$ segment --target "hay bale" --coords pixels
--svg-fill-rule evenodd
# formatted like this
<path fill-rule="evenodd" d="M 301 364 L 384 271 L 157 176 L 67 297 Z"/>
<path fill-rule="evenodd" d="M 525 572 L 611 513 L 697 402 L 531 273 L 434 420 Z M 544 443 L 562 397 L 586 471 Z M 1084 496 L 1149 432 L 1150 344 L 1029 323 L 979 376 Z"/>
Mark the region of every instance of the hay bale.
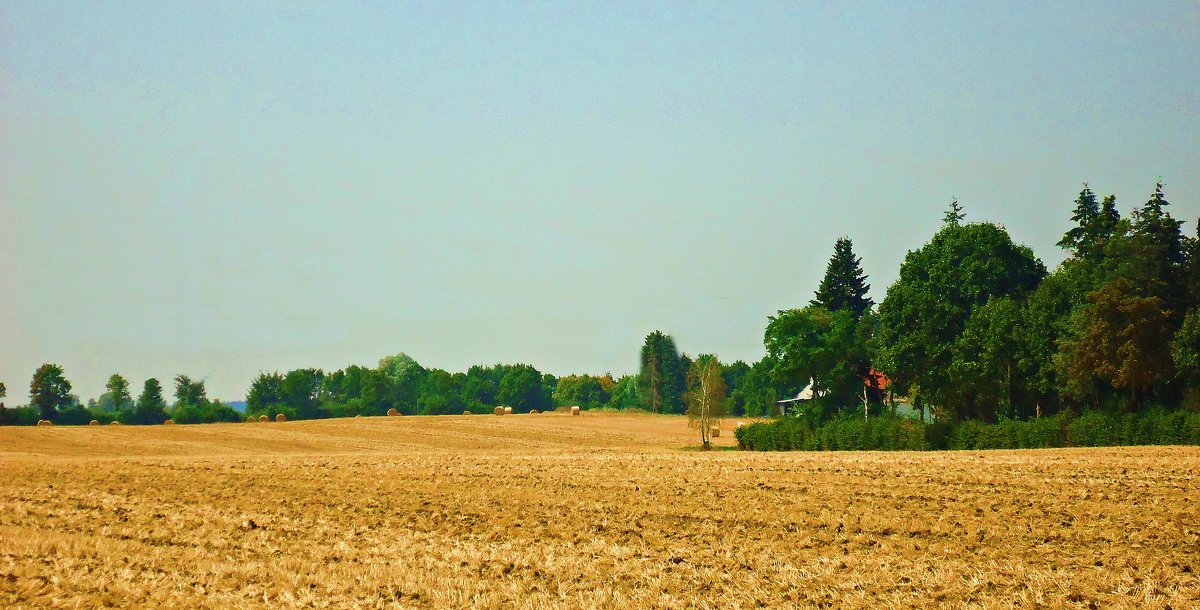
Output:
<path fill-rule="evenodd" d="M 162 425 L 171 425 L 171 426 L 175 425 L 175 423 L 172 419 L 168 419 L 162 423 L 164 424 Z"/>
<path fill-rule="evenodd" d="M 36 425 L 39 426 L 53 426 L 53 421 L 43 419 L 38 421 Z"/>
<path fill-rule="evenodd" d="M 531 409 L 530 414 L 540 414 L 540 411 L 537 409 Z"/>
<path fill-rule="evenodd" d="M 357 414 L 353 417 L 356 418 L 361 418 L 362 416 L 361 414 Z"/>
<path fill-rule="evenodd" d="M 463 413 L 463 415 L 472 415 L 472 412 L 468 410 L 464 410 Z"/>
<path fill-rule="evenodd" d="M 747 424 L 744 423 L 746 422 L 740 421 L 736 423 L 735 428 L 735 429 L 743 427 Z"/>
<path fill-rule="evenodd" d="M 718 427 L 712 427 L 710 430 L 710 437 L 713 438 L 718 438 L 720 435 L 720 428 Z"/>
<path fill-rule="evenodd" d="M 576 406 L 572 406 L 571 409 L 571 415 L 573 416 L 577 416 L 581 415 L 581 412 L 580 407 Z"/>
<path fill-rule="evenodd" d="M 494 415 L 499 416 L 505 415 L 505 411 L 504 407 L 498 406 L 494 408 Z"/>
<path fill-rule="evenodd" d="M 281 413 L 280 413 L 276 415 L 275 421 L 281 423 L 286 422 L 287 418 L 285 414 Z"/>
<path fill-rule="evenodd" d="M 399 415 L 399 412 L 394 408 L 389 408 L 387 412 L 386 411 L 386 415 L 390 417 Z"/>
<path fill-rule="evenodd" d="M 98 426 L 101 424 L 98 422 L 99 421 L 94 419 L 90 421 L 88 425 L 91 426 Z"/>
<path fill-rule="evenodd" d="M 121 425 L 123 424 L 119 421 L 115 421 L 115 420 L 109 423 L 111 424 L 108 425 Z"/>
<path fill-rule="evenodd" d="M 246 422 L 249 423 L 255 423 L 259 420 L 252 415 L 247 417 Z"/>
<path fill-rule="evenodd" d="M 506 407 L 508 406 L 504 407 L 504 412 L 506 415 L 510 415 L 514 412 L 513 411 L 512 407 Z"/>
<path fill-rule="evenodd" d="M 268 422 L 269 418 L 264 414 L 265 415 L 260 415 L 258 419 L 259 422 Z"/>

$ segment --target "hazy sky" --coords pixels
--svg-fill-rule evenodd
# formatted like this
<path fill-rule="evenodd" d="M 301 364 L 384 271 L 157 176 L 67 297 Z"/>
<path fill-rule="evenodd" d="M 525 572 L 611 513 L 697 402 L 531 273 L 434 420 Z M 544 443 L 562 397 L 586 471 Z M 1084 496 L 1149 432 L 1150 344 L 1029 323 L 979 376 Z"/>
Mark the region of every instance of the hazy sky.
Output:
<path fill-rule="evenodd" d="M 672 334 L 683 351 L 751 361 L 761 357 L 766 316 L 809 301 L 839 235 L 851 236 L 879 301 L 908 251 L 929 240 L 951 198 L 959 197 L 970 219 L 999 221 L 1053 267 L 1080 183 L 1117 196 L 1123 213 L 1144 202 L 1158 178 L 1190 235 L 1200 214 L 1200 2 L 867 3 L 504 3 L 22 2 L 0 4 L 0 380 L 8 384 L 10 405 L 25 402 L 31 373 L 42 362 L 61 363 L 83 399 L 101 394 L 106 376 L 119 371 L 139 390 L 146 376 L 167 381 L 180 371 L 207 381 L 210 396 L 238 400 L 258 372 L 314 366 L 330 370 L 404 351 L 428 367 L 462 370 L 474 363 L 528 362 L 547 372 L 633 373 L 643 336 L 657 328 Z"/>

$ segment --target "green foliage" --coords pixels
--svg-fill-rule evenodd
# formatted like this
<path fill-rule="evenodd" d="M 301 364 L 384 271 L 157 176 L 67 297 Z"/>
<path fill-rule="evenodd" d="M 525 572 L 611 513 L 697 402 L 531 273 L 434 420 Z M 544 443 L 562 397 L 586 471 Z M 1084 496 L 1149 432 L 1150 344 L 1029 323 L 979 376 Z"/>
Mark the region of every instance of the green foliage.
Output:
<path fill-rule="evenodd" d="M 1200 308 L 1193 308 L 1185 317 L 1181 328 L 1177 331 L 1171 344 L 1171 352 L 1174 364 L 1179 373 L 1184 379 L 1192 384 L 1200 383 Z"/>
<path fill-rule="evenodd" d="M 657 413 L 683 413 L 682 395 L 684 390 L 686 372 L 691 363 L 686 361 L 679 354 L 672 337 L 659 331 L 654 331 L 647 336 L 641 352 L 641 364 L 638 380 L 638 392 L 645 410 Z"/>
<path fill-rule="evenodd" d="M 40 366 L 35 372 L 32 379 L 30 389 L 31 406 L 35 407 L 43 419 L 58 421 L 59 411 L 71 403 L 70 391 L 72 387 L 70 382 L 65 377 L 63 369 L 60 365 L 47 363 Z"/>
<path fill-rule="evenodd" d="M 175 389 L 174 394 L 176 400 L 175 406 L 193 406 L 203 404 L 207 399 L 204 381 L 193 381 L 188 375 L 180 374 L 174 378 Z"/>
<path fill-rule="evenodd" d="M 777 316 L 770 317 L 764 336 L 767 358 L 772 365 L 772 377 L 777 381 L 802 387 L 811 380 L 813 390 L 827 413 L 840 407 L 857 403 L 862 389 L 862 377 L 868 367 L 865 343 L 861 339 L 853 312 L 847 309 L 831 311 L 819 305 L 810 305 L 804 308 L 780 311 Z"/>
<path fill-rule="evenodd" d="M 617 384 L 609 375 L 598 377 L 587 375 L 570 375 L 557 379 L 552 397 L 555 406 L 580 406 L 587 409 L 597 409 L 602 408 L 609 404 L 614 390 Z"/>
<path fill-rule="evenodd" d="M 759 451 L 820 450 L 910 450 L 941 449 L 964 450 L 1146 445 L 1200 445 L 1200 412 L 1170 411 L 1156 408 L 1141 414 L 1121 414 L 1090 411 L 1076 417 L 1066 411 L 1055 416 L 1024 420 L 1005 420 L 995 423 L 967 420 L 956 423 L 925 424 L 915 419 L 880 417 L 867 419 L 844 417 L 831 420 L 819 426 L 798 418 L 785 418 L 743 426 L 734 431 L 741 448 Z"/>
<path fill-rule="evenodd" d="M 546 410 L 552 406 L 550 394 L 543 385 L 541 373 L 531 365 L 523 364 L 504 366 L 505 370 L 499 384 L 496 397 L 499 403 L 505 406 L 511 406 L 515 412 L 527 412 L 533 409 Z"/>
<path fill-rule="evenodd" d="M 166 403 L 163 397 L 161 384 L 157 379 L 152 378 L 145 380 L 142 392 L 133 411 L 127 411 L 120 414 L 119 419 L 122 423 L 150 425 L 160 424 L 168 418 L 166 411 Z"/>
<path fill-rule="evenodd" d="M 129 390 L 129 383 L 125 378 L 118 374 L 111 375 L 106 384 L 106 393 L 102 395 L 99 402 L 102 411 L 110 412 L 117 411 L 123 411 L 132 407 L 133 400 Z"/>
<path fill-rule="evenodd" d="M 953 375 L 955 349 L 974 310 L 995 298 L 1009 297 L 1022 302 L 1046 274 L 1045 268 L 1028 247 L 1016 245 L 1004 229 L 991 223 L 959 224 L 947 223 L 927 245 L 906 255 L 897 280 L 888 290 L 879 310 L 878 360 L 901 392 L 916 384 L 929 402 L 940 406 L 955 420 L 977 415 L 978 407 L 966 382 Z"/>
<path fill-rule="evenodd" d="M 713 355 L 704 354 L 700 356 L 691 364 L 687 377 L 687 390 L 685 394 L 689 423 L 700 430 L 702 444 L 705 449 L 711 448 L 710 432 L 713 425 L 726 413 L 726 387 L 723 374 L 723 368 L 719 360 Z"/>
<path fill-rule="evenodd" d="M 849 310 L 856 320 L 872 308 L 873 302 L 867 295 L 870 288 L 861 266 L 861 259 L 853 253 L 851 240 L 847 237 L 841 237 L 836 241 L 834 253 L 828 263 L 826 271 L 812 303 L 831 311 Z"/>

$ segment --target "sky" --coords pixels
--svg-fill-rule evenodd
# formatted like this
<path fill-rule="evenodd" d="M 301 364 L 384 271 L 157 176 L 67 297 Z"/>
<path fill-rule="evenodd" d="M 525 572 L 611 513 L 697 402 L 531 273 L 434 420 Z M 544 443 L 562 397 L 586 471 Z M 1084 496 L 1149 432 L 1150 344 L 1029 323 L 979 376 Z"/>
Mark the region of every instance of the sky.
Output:
<path fill-rule="evenodd" d="M 953 197 L 973 221 L 999 222 L 1053 268 L 1064 256 L 1055 244 L 1068 227 L 1072 203 L 1086 180 L 1099 195 L 1115 194 L 1123 214 L 1144 203 L 1160 178 L 1174 214 L 1193 235 L 1200 212 L 1200 2 L 835 2 L 617 3 L 32 2 L 0 0 L 0 375 L 12 405 L 25 403 L 31 374 L 44 361 L 61 364 L 81 398 L 97 397 L 112 372 L 129 378 L 136 394 L 148 376 L 168 382 L 179 372 L 206 382 L 210 397 L 239 400 L 257 373 L 306 367 L 334 370 L 403 351 L 426 366 L 458 371 L 474 364 L 525 362 L 551 373 L 636 373 L 640 345 L 653 329 L 670 333 L 684 352 L 756 361 L 768 315 L 809 302 L 839 236 L 850 236 L 879 302 L 907 253 L 929 240 Z"/>

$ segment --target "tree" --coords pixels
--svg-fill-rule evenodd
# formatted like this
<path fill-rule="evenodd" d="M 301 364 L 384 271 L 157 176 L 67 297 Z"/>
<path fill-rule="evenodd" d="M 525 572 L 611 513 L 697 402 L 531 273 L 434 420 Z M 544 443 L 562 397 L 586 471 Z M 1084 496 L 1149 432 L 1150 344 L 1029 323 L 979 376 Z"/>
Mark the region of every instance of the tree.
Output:
<path fill-rule="evenodd" d="M 204 381 L 192 381 L 188 375 L 180 374 L 174 378 L 175 389 L 174 394 L 176 401 L 176 406 L 195 406 L 203 404 L 207 399 Z"/>
<path fill-rule="evenodd" d="M 541 373 L 531 365 L 525 364 L 509 366 L 500 381 L 497 394 L 497 399 L 506 406 L 511 406 L 515 411 L 526 412 L 535 408 L 541 410 L 549 408 L 551 404 L 550 397 L 543 386 Z"/>
<path fill-rule="evenodd" d="M 279 382 L 279 395 L 281 402 L 289 408 L 289 415 L 302 419 L 316 418 L 325 416 L 318 399 L 324 377 L 323 370 L 311 369 L 296 369 L 288 372 Z"/>
<path fill-rule="evenodd" d="M 1129 392 L 1129 408 L 1139 408 L 1148 390 L 1155 384 L 1171 379 L 1174 375 L 1170 344 L 1172 332 L 1168 312 L 1164 311 L 1160 297 L 1139 295 L 1135 286 L 1125 278 L 1117 278 L 1087 296 L 1087 305 L 1077 312 L 1073 319 L 1074 331 L 1069 339 L 1064 340 L 1059 362 L 1070 389 L 1077 397 L 1092 397 L 1094 403 L 1098 403 L 1100 394 L 1097 388 L 1105 384 L 1115 389 Z"/>
<path fill-rule="evenodd" d="M 711 429 L 718 424 L 726 406 L 726 387 L 723 376 L 722 365 L 714 355 L 705 354 L 700 356 L 692 363 L 687 376 L 687 388 L 686 398 L 689 423 L 700 428 L 703 449 L 707 450 L 711 448 Z"/>
<path fill-rule="evenodd" d="M 957 199 L 958 198 L 952 198 L 952 200 L 943 216 L 943 221 L 946 225 L 957 226 L 961 225 L 961 221 L 965 218 L 965 214 Z"/>
<path fill-rule="evenodd" d="M 820 305 L 831 311 L 846 309 L 851 311 L 857 320 L 872 307 L 873 301 L 866 296 L 870 287 L 861 266 L 861 259 L 853 253 L 851 240 L 847 237 L 841 237 L 836 241 L 835 248 L 812 304 Z"/>
<path fill-rule="evenodd" d="M 154 378 L 145 380 L 142 392 L 137 400 L 134 412 L 125 418 L 126 423 L 145 424 L 149 425 L 160 424 L 167 419 L 166 408 L 166 403 L 164 399 L 160 382 Z"/>
<path fill-rule="evenodd" d="M 6 388 L 4 383 L 0 381 L 0 399 L 6 398 Z M 4 408 L 4 404 L 2 400 L 0 400 L 0 409 Z"/>
<path fill-rule="evenodd" d="M 643 408 L 656 413 L 682 413 L 682 395 L 686 371 L 681 364 L 681 359 L 672 337 L 659 331 L 654 331 L 647 336 L 641 352 L 641 364 L 638 380 L 638 393 L 643 402 Z"/>
<path fill-rule="evenodd" d="M 642 401 L 639 395 L 638 376 L 634 375 L 625 375 L 616 381 L 610 397 L 609 404 L 612 408 L 621 409 L 626 409 L 641 407 Z"/>
<path fill-rule="evenodd" d="M 417 399 L 418 406 L 420 413 L 431 415 L 452 414 L 461 393 L 460 385 L 460 379 L 444 370 L 438 369 L 429 369 L 426 375 Z"/>
<path fill-rule="evenodd" d="M 283 376 L 277 371 L 269 374 L 262 371 L 252 382 L 246 400 L 246 410 L 248 414 L 268 414 L 275 407 L 283 402 L 283 394 L 282 390 Z"/>
<path fill-rule="evenodd" d="M 60 365 L 47 363 L 40 366 L 35 372 L 32 379 L 30 389 L 31 404 L 40 412 L 42 419 L 54 421 L 57 417 L 59 409 L 71 403 L 70 391 L 72 387 L 70 382 L 65 378 L 63 369 Z"/>
<path fill-rule="evenodd" d="M 405 353 L 399 353 L 391 356 L 386 356 L 379 361 L 377 369 L 386 375 L 390 382 L 389 386 L 393 393 L 392 402 L 399 411 L 414 415 L 417 411 L 417 398 L 427 372 L 419 363 Z"/>
<path fill-rule="evenodd" d="M 106 394 L 102 397 L 101 404 L 105 410 L 116 411 L 121 411 L 131 407 L 133 403 L 131 395 L 129 391 L 129 382 L 119 374 L 112 374 L 106 384 Z"/>
<path fill-rule="evenodd" d="M 1200 308 L 1193 308 L 1185 317 L 1182 325 L 1173 338 L 1171 346 L 1174 365 L 1185 382 L 1192 385 L 1200 383 Z"/>
<path fill-rule="evenodd" d="M 862 362 L 866 360 L 865 347 L 857 341 L 856 325 L 851 310 L 830 311 L 819 305 L 810 305 L 804 308 L 780 311 L 777 316 L 770 317 L 764 336 L 767 357 L 773 365 L 772 375 L 778 381 L 803 387 L 811 381 L 814 395 L 824 397 L 821 415 L 829 415 L 826 411 L 846 406 L 857 400 L 857 391 L 861 386 Z"/>
<path fill-rule="evenodd" d="M 601 408 L 609 402 L 612 389 L 615 383 L 609 376 L 599 377 L 588 375 L 568 375 L 557 380 L 552 396 L 555 405 L 564 406 L 578 405 L 590 409 Z"/>
<path fill-rule="evenodd" d="M 993 420 L 999 415 L 1012 418 L 1031 415 L 1033 410 L 1025 403 L 1025 384 L 1021 381 L 1029 377 L 1021 367 L 1023 325 L 1026 317 L 1023 305 L 1010 297 L 999 297 L 975 308 L 954 344 L 950 373 L 954 382 L 951 387 L 956 396 L 956 402 L 962 406 L 962 416 L 985 420 Z"/>
<path fill-rule="evenodd" d="M 901 392 L 917 383 L 925 397 L 935 405 L 946 407 L 951 414 L 960 417 L 971 406 L 962 402 L 963 395 L 950 373 L 955 345 L 974 309 L 992 298 L 1010 296 L 1022 302 L 1046 274 L 1045 268 L 1028 247 L 1016 245 L 1004 229 L 988 222 L 963 225 L 947 224 L 924 246 L 907 254 L 897 279 L 880 305 L 877 351 L 881 366 Z"/>

